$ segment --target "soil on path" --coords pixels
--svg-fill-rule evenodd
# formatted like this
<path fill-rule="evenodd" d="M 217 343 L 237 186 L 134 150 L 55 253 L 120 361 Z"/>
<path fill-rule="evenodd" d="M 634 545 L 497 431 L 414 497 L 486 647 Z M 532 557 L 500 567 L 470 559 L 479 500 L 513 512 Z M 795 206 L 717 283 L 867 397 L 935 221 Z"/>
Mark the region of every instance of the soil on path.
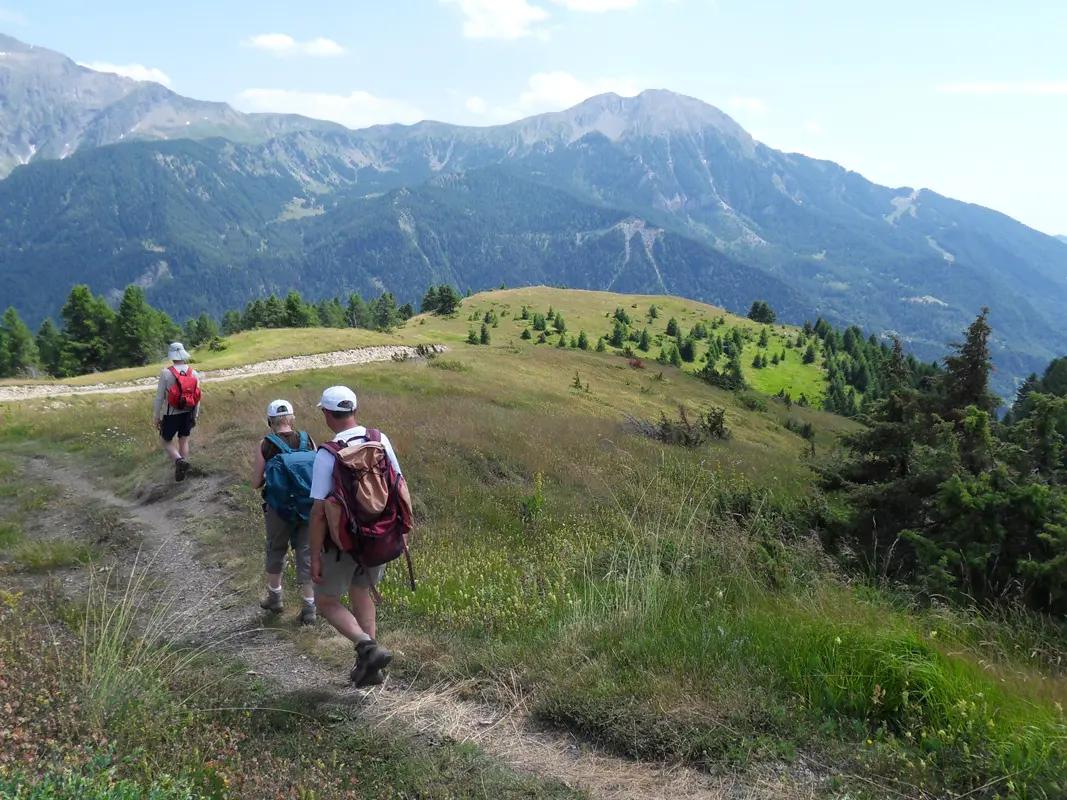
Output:
<path fill-rule="evenodd" d="M 397 358 L 419 358 L 420 352 L 416 347 L 402 346 L 376 346 L 309 355 L 288 357 L 223 369 L 199 372 L 204 383 L 232 380 L 256 375 L 292 372 L 387 361 Z M 23 401 L 74 395 L 121 394 L 155 390 L 159 377 L 153 376 L 129 381 L 75 385 L 50 383 L 0 386 L 0 402 Z M 423 346 L 422 352 L 444 352 L 448 349 L 440 345 Z"/>
<path fill-rule="evenodd" d="M 68 497 L 113 509 L 137 526 L 143 535 L 142 553 L 157 579 L 184 598 L 199 598 L 197 606 L 174 612 L 185 617 L 174 622 L 185 631 L 195 625 L 197 637 L 210 637 L 280 692 L 304 691 L 325 698 L 325 705 L 340 705 L 357 710 L 371 724 L 388 724 L 435 741 L 473 742 L 518 773 L 555 778 L 596 798 L 685 798 L 698 799 L 798 798 L 816 796 L 815 777 L 793 767 L 761 779 L 719 778 L 682 766 L 648 764 L 611 756 L 566 734 L 540 729 L 529 721 L 520 696 L 513 708 L 489 707 L 461 699 L 461 685 L 442 685 L 423 690 L 388 679 L 384 686 L 367 690 L 353 689 L 343 672 L 329 668 L 312 657 L 299 653 L 282 630 L 264 625 L 264 612 L 249 603 L 221 570 L 198 561 L 196 540 L 182 533 L 188 522 L 225 506 L 224 481 L 216 477 L 190 478 L 183 484 L 151 485 L 129 501 L 94 483 L 74 466 L 62 466 L 37 456 L 28 464 L 31 475 L 56 484 Z"/>

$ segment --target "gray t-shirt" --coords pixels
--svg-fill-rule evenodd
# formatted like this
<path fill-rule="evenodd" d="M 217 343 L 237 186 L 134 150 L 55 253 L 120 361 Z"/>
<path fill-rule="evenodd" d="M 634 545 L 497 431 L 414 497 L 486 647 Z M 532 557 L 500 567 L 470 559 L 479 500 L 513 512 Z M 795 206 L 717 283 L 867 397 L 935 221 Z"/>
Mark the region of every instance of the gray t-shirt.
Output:
<path fill-rule="evenodd" d="M 157 390 L 154 403 L 154 420 L 159 421 L 163 416 L 184 413 L 189 413 L 188 410 L 176 409 L 169 405 L 167 398 L 170 387 L 176 384 L 176 379 L 170 369 L 167 368 L 161 371 L 158 381 Z M 185 375 L 191 370 L 194 377 L 200 380 L 200 375 L 187 364 L 173 365 L 181 374 Z M 198 419 L 200 408 L 199 404 L 193 409 L 194 419 Z"/>

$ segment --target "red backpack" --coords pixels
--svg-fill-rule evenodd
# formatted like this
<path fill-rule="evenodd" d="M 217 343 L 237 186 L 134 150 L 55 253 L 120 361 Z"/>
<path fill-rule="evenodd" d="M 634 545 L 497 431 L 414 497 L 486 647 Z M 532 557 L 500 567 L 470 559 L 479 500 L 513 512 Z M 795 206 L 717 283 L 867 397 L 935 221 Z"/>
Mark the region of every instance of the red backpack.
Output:
<path fill-rule="evenodd" d="M 168 404 L 173 408 L 181 411 L 190 410 L 199 404 L 201 397 L 201 392 L 198 380 L 191 368 L 184 374 L 178 371 L 176 367 L 172 366 L 168 368 L 175 378 L 175 383 L 169 387 L 167 396 Z"/>
<path fill-rule="evenodd" d="M 415 592 L 415 581 L 412 563 L 407 544 L 407 533 L 414 527 L 410 495 L 404 477 L 394 468 L 382 442 L 380 430 L 368 429 L 365 436 L 353 438 L 347 442 L 330 441 L 320 445 L 335 456 L 332 488 L 325 500 L 325 510 L 331 542 L 341 551 L 351 552 L 358 563 L 365 567 L 375 567 L 391 562 L 403 554 L 406 558 L 411 588 Z"/>

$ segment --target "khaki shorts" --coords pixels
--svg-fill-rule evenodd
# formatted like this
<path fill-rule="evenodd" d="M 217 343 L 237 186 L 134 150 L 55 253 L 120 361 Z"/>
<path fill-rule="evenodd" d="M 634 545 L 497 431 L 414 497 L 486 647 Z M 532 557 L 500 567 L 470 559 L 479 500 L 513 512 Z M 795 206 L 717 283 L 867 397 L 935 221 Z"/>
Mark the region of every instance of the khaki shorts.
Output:
<path fill-rule="evenodd" d="M 302 585 L 310 583 L 310 539 L 308 522 L 300 520 L 293 522 L 283 519 L 272 507 L 264 505 L 265 537 L 265 570 L 267 574 L 279 574 L 284 571 L 288 549 L 292 546 L 296 562 L 297 581 Z"/>
<path fill-rule="evenodd" d="M 322 572 L 322 582 L 315 586 L 316 597 L 340 597 L 348 593 L 351 587 L 368 589 L 380 582 L 385 573 L 385 565 L 365 569 L 356 562 L 351 554 L 333 548 L 323 551 L 321 556 Z"/>

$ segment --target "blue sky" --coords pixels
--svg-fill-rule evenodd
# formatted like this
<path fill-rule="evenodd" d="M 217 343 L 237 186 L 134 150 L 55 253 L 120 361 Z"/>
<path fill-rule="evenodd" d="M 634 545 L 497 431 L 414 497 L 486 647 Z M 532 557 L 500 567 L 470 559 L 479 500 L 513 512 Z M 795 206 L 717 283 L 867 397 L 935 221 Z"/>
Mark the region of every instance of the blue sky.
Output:
<path fill-rule="evenodd" d="M 148 3 L 140 0 L 0 0 L 0 31 L 65 53 L 78 62 L 160 80 L 182 95 L 230 102 L 242 110 L 292 111 L 333 119 L 354 127 L 381 122 L 412 122 L 425 118 L 480 125 L 563 108 L 603 90 L 631 94 L 645 88 L 666 88 L 701 98 L 731 114 L 757 138 L 774 147 L 832 159 L 882 184 L 922 187 L 998 209 L 1048 233 L 1067 233 L 1067 38 L 1067 1 L 1031 0 L 1014 4 L 984 0 L 850 0 L 345 0 L 225 0 Z"/>

